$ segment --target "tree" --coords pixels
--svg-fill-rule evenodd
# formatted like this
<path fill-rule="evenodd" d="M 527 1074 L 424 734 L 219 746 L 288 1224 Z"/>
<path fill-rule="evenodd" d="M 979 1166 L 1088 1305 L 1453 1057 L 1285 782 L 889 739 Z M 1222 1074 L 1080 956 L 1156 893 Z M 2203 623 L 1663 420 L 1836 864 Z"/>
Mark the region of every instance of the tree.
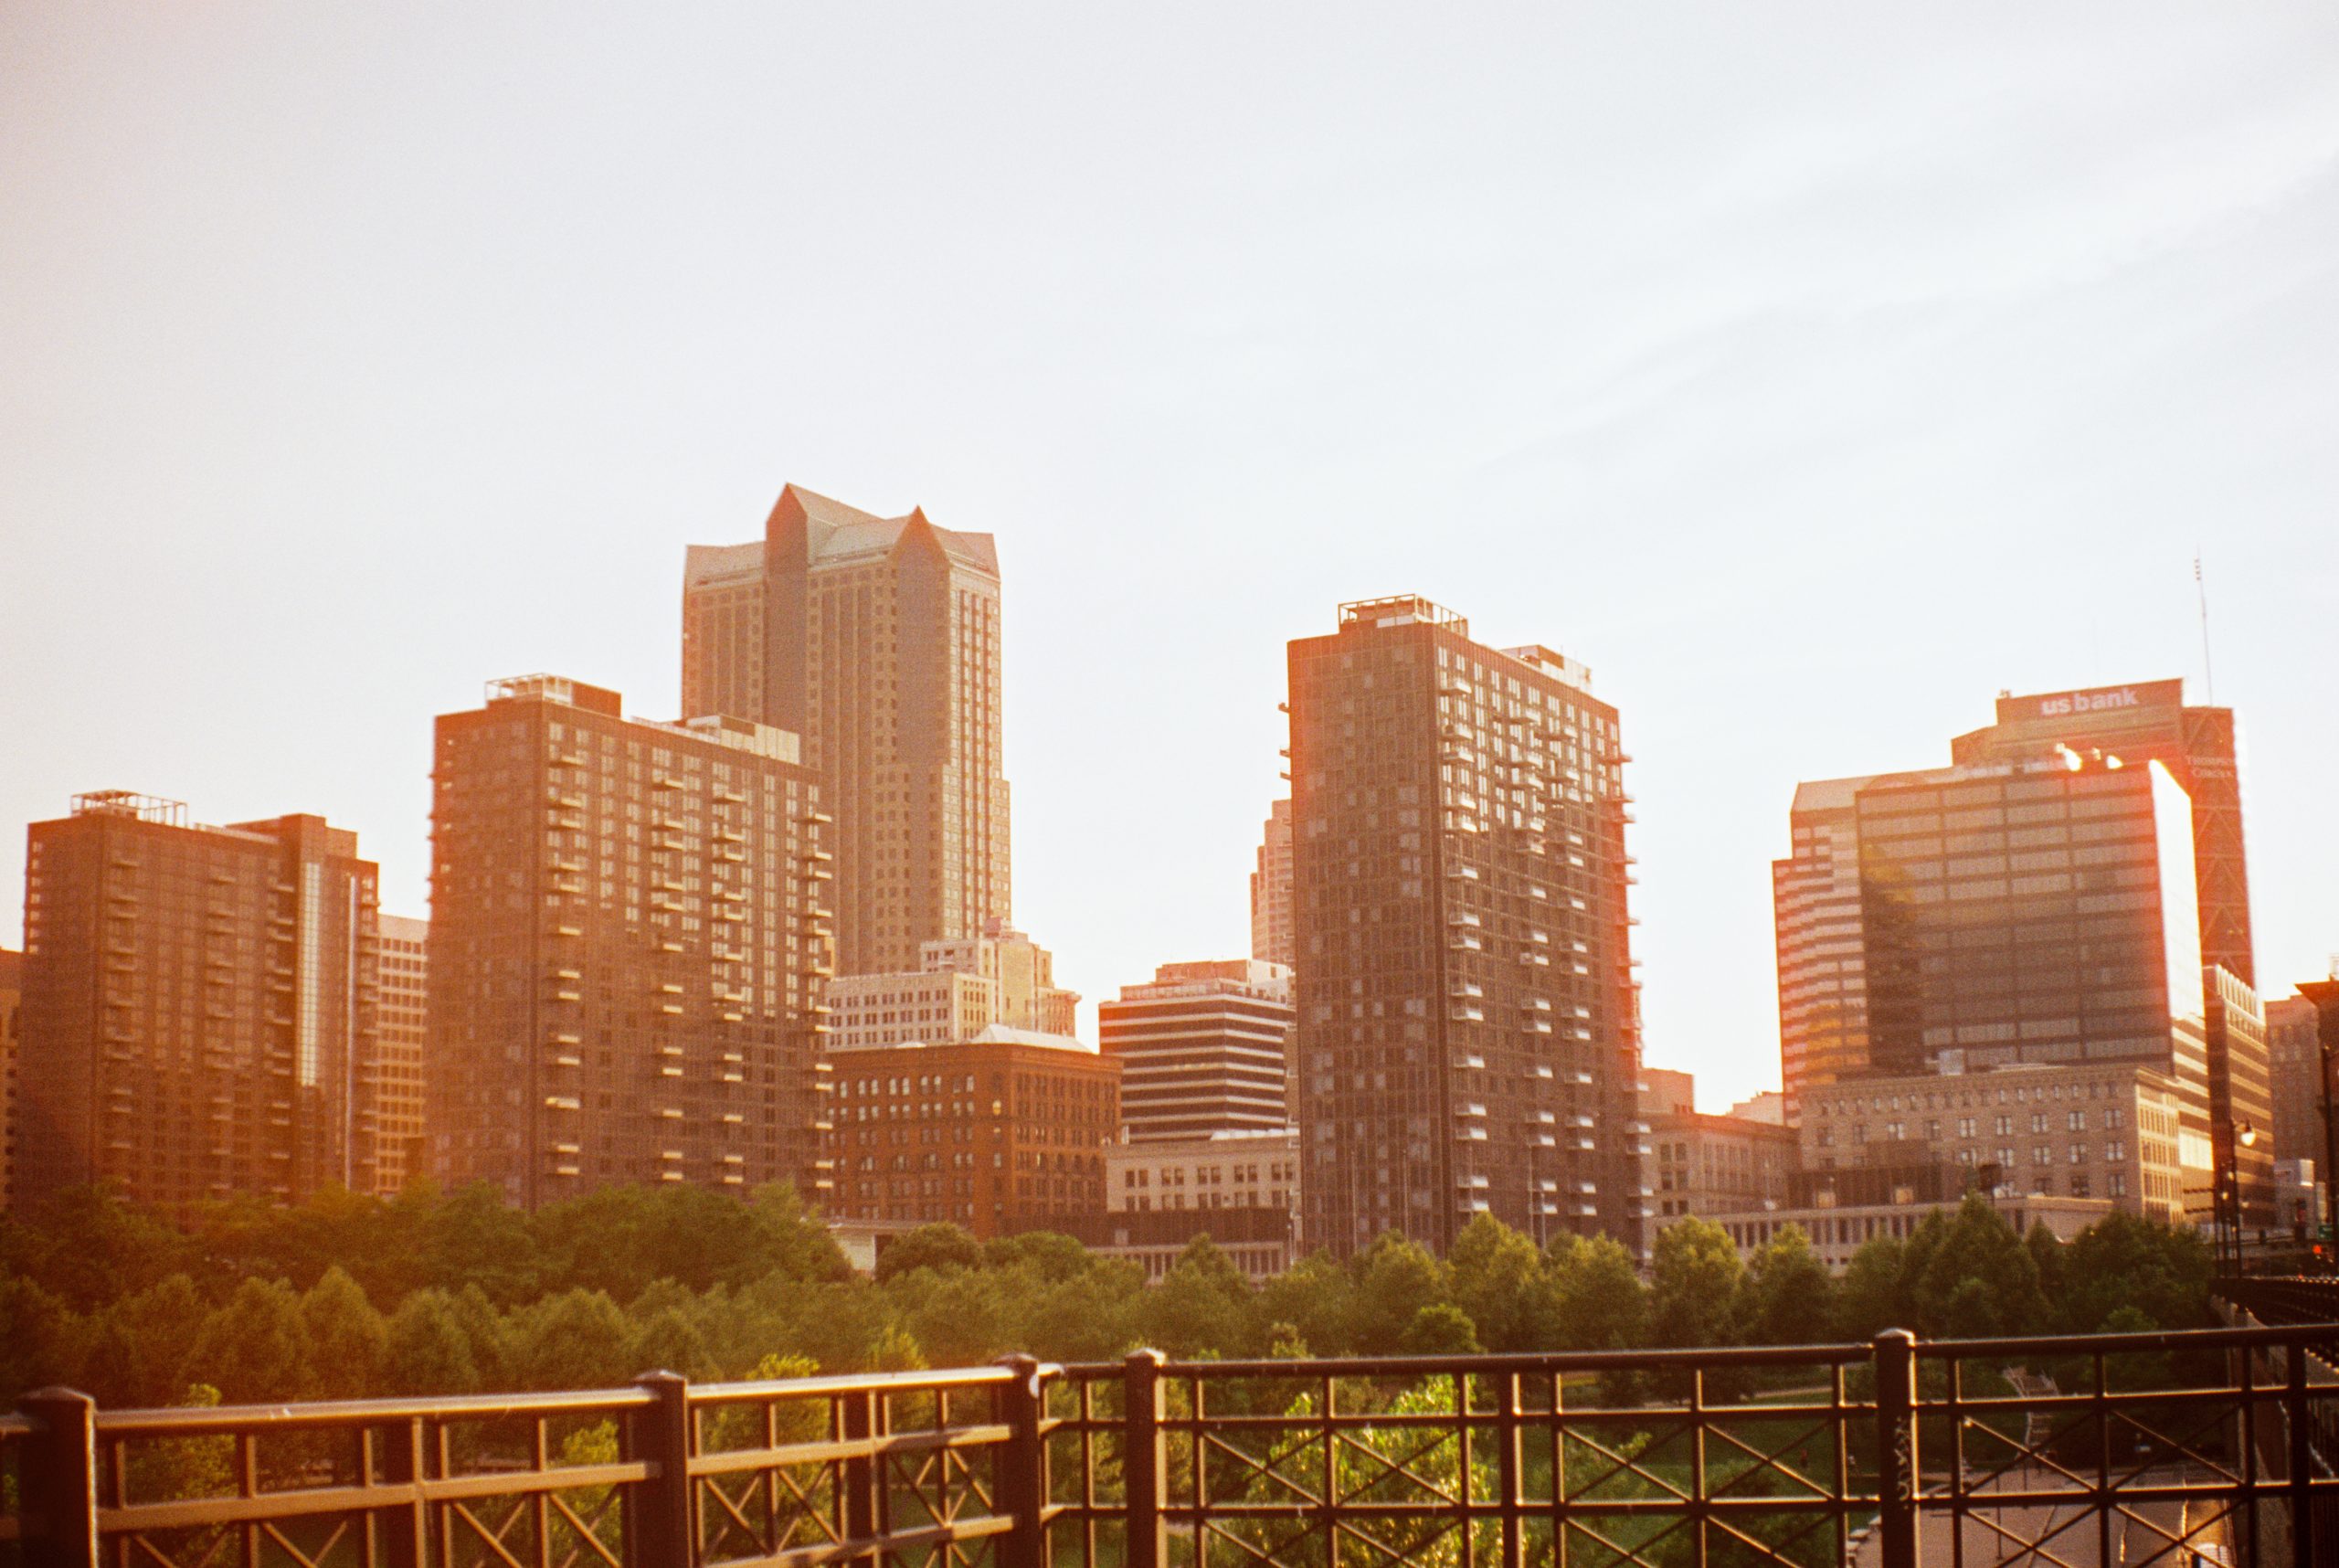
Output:
<path fill-rule="evenodd" d="M 1445 1262 L 1453 1300 L 1476 1329 L 1476 1339 L 1495 1351 L 1526 1351 L 1540 1348 L 1548 1324 L 1549 1282 L 1541 1268 L 1542 1257 L 1529 1239 L 1486 1212 L 1480 1212 L 1457 1234 Z"/>
<path fill-rule="evenodd" d="M 1445 1301 L 1421 1307 L 1406 1328 L 1397 1347 L 1402 1354 L 1420 1356 L 1446 1356 L 1482 1353 L 1484 1348 L 1477 1337 L 1471 1319 L 1460 1307 Z"/>
<path fill-rule="evenodd" d="M 472 1357 L 470 1338 L 455 1313 L 453 1298 L 443 1290 L 429 1289 L 410 1293 L 387 1320 L 382 1379 L 386 1393 L 396 1398 L 477 1393 L 482 1385 L 480 1371 Z"/>
<path fill-rule="evenodd" d="M 577 1288 L 546 1298 L 521 1312 L 512 1338 L 512 1361 L 524 1388 L 538 1390 L 607 1388 L 629 1380 L 636 1370 L 629 1364 L 632 1333 L 623 1313 L 605 1293 Z"/>
<path fill-rule="evenodd" d="M 1255 1306 L 1250 1283 L 1223 1251 L 1204 1235 L 1191 1241 L 1163 1279 L 1145 1295 L 1138 1315 L 1146 1341 L 1176 1358 L 1186 1359 L 1206 1354 L 1242 1355 L 1252 1350 L 1256 1336 Z"/>
<path fill-rule="evenodd" d="M 2208 1302 L 2213 1263 L 2208 1247 L 2196 1230 L 2176 1230 L 2164 1222 L 2115 1212 L 2084 1230 L 2062 1250 L 2063 1283 L 2059 1316 L 2066 1332 L 2094 1332 L 2118 1307 L 2133 1305 L 2164 1329 L 2207 1327 L 2214 1321 Z"/>
<path fill-rule="evenodd" d="M 1632 1256 L 1616 1239 L 1603 1235 L 1590 1239 L 1568 1234 L 1552 1241 L 1542 1260 L 1553 1318 L 1545 1338 L 1562 1348 L 1584 1350 L 1626 1350 L 1642 1344 L 1647 1337 L 1648 1297 Z"/>
<path fill-rule="evenodd" d="M 377 1392 L 387 1349 L 387 1326 L 349 1274 L 334 1264 L 301 1299 L 301 1318 L 312 1350 L 312 1390 L 318 1398 L 357 1399 Z"/>
<path fill-rule="evenodd" d="M 1662 1348 L 1689 1348 L 1726 1345 L 1736 1339 L 1735 1308 L 1744 1271 L 1733 1242 L 1720 1225 L 1696 1216 L 1684 1216 L 1659 1232 L 1653 1250 L 1650 1302 L 1654 1343 Z"/>
<path fill-rule="evenodd" d="M 1091 1269 L 1096 1260 L 1078 1239 L 1056 1233 L 1034 1231 L 994 1238 L 981 1245 L 982 1266 L 993 1269 L 1023 1269 L 1041 1280 L 1056 1283 L 1082 1277 Z"/>
<path fill-rule="evenodd" d="M 1349 1270 L 1355 1281 L 1355 1351 L 1364 1354 L 1399 1353 L 1416 1314 L 1424 1307 L 1445 1299 L 1444 1283 L 1436 1261 L 1418 1244 L 1392 1232 L 1377 1237 L 1352 1258 Z"/>
<path fill-rule="evenodd" d="M 1835 1284 L 1801 1226 L 1790 1222 L 1756 1252 L 1747 1273 L 1741 1317 L 1746 1337 L 1752 1343 L 1777 1345 L 1812 1343 L 1824 1338 L 1830 1329 L 1834 1307 Z"/>
<path fill-rule="evenodd" d="M 217 1388 L 226 1403 L 236 1404 L 295 1400 L 306 1394 L 311 1381 L 312 1350 L 298 1296 L 283 1281 L 244 1280 L 224 1305 L 207 1316 L 196 1336 L 190 1363 L 204 1382 Z"/>
<path fill-rule="evenodd" d="M 80 1375 L 81 1386 L 105 1407 L 151 1408 L 168 1405 L 185 1396 L 192 1350 L 187 1328 L 203 1323 L 209 1310 L 187 1274 L 175 1274 L 143 1291 L 118 1301 L 90 1320 L 90 1342 Z"/>
<path fill-rule="evenodd" d="M 420 1244 L 427 1261 L 426 1277 L 449 1288 L 477 1288 L 498 1306 L 520 1305 L 541 1296 L 543 1264 L 538 1245 L 524 1213 L 505 1204 L 500 1190 L 484 1181 L 471 1183 L 447 1196 L 432 1209 L 423 1225 Z"/>
<path fill-rule="evenodd" d="M 1835 1323 L 1838 1338 L 1866 1341 L 1889 1328 L 1913 1329 L 1915 1319 L 1903 1293 L 1906 1245 L 1900 1238 L 1882 1234 L 1868 1241 L 1854 1252 L 1836 1291 Z"/>
<path fill-rule="evenodd" d="M 882 1284 L 920 1269 L 947 1270 L 970 1270 L 979 1268 L 983 1261 L 982 1246 L 970 1233 L 954 1224 L 929 1224 L 896 1237 L 881 1250 L 875 1265 L 875 1278 Z"/>
<path fill-rule="evenodd" d="M 1263 1287 L 1258 1308 L 1265 1320 L 1290 1325 L 1295 1337 L 1325 1354 L 1338 1354 L 1354 1348 L 1359 1307 L 1355 1277 L 1327 1251 L 1319 1250 L 1302 1258 Z"/>
<path fill-rule="evenodd" d="M 717 1375 L 718 1370 L 701 1333 L 684 1308 L 667 1305 L 646 1318 L 629 1340 L 626 1358 L 634 1370 L 633 1376 L 658 1371 L 672 1372 L 693 1380 L 708 1380 Z"/>
<path fill-rule="evenodd" d="M 1920 1332 L 1930 1337 L 1986 1337 L 2030 1333 L 2044 1326 L 2048 1308 L 2038 1289 L 2037 1264 L 2016 1234 L 1984 1196 L 1969 1192 L 1941 1233 L 1917 1277 L 1910 1297 Z M 1952 1304 L 1968 1280 L 1979 1281 L 1982 1288 Z"/>

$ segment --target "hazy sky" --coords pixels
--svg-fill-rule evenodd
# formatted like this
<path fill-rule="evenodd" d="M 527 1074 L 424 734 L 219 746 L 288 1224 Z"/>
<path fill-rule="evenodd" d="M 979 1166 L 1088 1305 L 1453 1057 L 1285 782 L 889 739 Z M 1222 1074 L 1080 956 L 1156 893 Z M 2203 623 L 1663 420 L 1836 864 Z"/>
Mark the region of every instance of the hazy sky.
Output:
<path fill-rule="evenodd" d="M 753 538 L 782 482 L 996 536 L 1004 568 L 1017 916 L 1092 1000 L 1169 960 L 1242 952 L 1251 854 L 1277 778 L 1285 641 L 1330 629 L 1339 600 L 1420 590 L 1499 646 L 1540 640 L 1587 661 L 1626 731 L 1650 1061 L 1695 1070 L 1709 1105 L 1777 1081 L 1769 874 L 1796 779 L 1939 763 L 1998 691 L 2203 673 L 2190 560 L 2207 556 L 2217 699 L 2239 708 L 2260 966 L 2270 982 L 2322 973 L 2339 923 L 2339 24 L 2327 5 L 885 6 L 23 5 L 0 8 L 0 941 L 16 929 L 24 824 L 98 787 L 184 798 L 203 821 L 314 810 L 359 832 L 394 912 L 425 912 L 430 716 L 476 704 L 487 678 L 545 669 L 621 688 L 638 713 L 673 715 L 683 546 Z"/>

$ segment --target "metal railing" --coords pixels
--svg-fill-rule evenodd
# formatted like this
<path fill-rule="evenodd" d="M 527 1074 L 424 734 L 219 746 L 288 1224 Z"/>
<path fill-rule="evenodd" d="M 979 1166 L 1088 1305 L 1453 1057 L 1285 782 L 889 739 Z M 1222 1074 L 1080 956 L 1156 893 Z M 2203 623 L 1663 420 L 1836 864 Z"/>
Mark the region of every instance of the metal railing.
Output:
<path fill-rule="evenodd" d="M 2339 1325 L 2314 1323 L 2148 1335 L 1926 1342 L 1895 1330 L 1868 1345 L 1428 1358 L 1175 1362 L 1147 1351 L 1117 1363 L 1055 1365 L 1027 1359 L 964 1370 L 698 1386 L 661 1372 L 622 1390 L 540 1395 L 111 1413 L 68 1391 L 46 1390 L 0 1423 L 0 1560 L 37 1568 L 1559 1568 L 1972 1564 L 2318 1563 L 2337 1559 L 2339 1384 L 2323 1364 Z"/>

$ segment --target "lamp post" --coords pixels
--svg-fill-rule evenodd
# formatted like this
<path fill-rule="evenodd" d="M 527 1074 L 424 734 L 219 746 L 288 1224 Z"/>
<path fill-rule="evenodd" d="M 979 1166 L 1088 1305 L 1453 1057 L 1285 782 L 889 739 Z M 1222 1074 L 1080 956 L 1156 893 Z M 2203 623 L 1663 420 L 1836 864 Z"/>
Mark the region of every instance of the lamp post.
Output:
<path fill-rule="evenodd" d="M 2231 1276 L 2238 1277 L 2242 1272 L 2242 1211 L 2238 1185 L 2238 1151 L 2254 1146 L 2259 1133 L 2250 1123 L 2243 1122 L 2237 1126 L 2229 1124 L 2216 1179 L 2214 1222 L 2218 1231 L 2218 1254 L 2221 1263 L 2228 1264 Z"/>

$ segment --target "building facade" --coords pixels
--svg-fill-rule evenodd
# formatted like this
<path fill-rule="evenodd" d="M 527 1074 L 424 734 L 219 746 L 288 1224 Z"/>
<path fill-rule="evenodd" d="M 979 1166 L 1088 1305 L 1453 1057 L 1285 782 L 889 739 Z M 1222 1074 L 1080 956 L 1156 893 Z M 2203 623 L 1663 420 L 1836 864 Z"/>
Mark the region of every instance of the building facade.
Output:
<path fill-rule="evenodd" d="M 982 1239 L 1034 1229 L 1061 1229 L 1106 1209 L 1105 1152 L 1118 1120 L 1117 1064 L 1095 1053 L 1021 1040 L 980 1037 L 955 1044 L 906 1044 L 836 1054 L 836 1186 L 831 1207 L 841 1220 L 957 1223 Z"/>
<path fill-rule="evenodd" d="M 2302 995 L 2269 1001 L 2263 1006 L 2273 1112 L 2273 1152 L 2278 1160 L 2313 1160 L 2320 1169 L 2329 1156 L 2323 1116 L 2325 1095 L 2323 1061 L 2317 1031 L 2318 1012 L 2313 1002 Z"/>
<path fill-rule="evenodd" d="M 833 1049 L 866 1049 L 906 1043 L 947 1043 L 968 1040 L 994 1025 L 1044 1035 L 1069 1037 L 1074 1033 L 1079 993 L 1053 985 L 1053 954 L 1002 922 L 993 921 L 978 937 L 926 942 L 921 948 L 922 968 L 911 972 L 839 976 L 830 984 Z"/>
<path fill-rule="evenodd" d="M 35 1203 L 65 1188 L 109 1182 L 133 1201 L 170 1209 L 240 1195 L 291 1204 L 332 1185 L 359 1186 L 367 1163 L 368 1070 L 376 1048 L 377 873 L 351 833 L 305 814 L 223 827 L 190 825 L 184 804 L 116 790 L 75 797 L 70 815 L 28 829 L 16 1181 L 18 1202 Z"/>
<path fill-rule="evenodd" d="M 1343 605 L 1337 633 L 1293 641 L 1289 652 L 1296 995 L 1307 1245 L 1347 1252 L 1390 1230 L 1442 1251 L 1475 1213 L 1487 1213 L 1542 1241 L 1564 1231 L 1612 1234 L 1637 1251 L 1642 1242 L 1639 1000 L 1629 946 L 1627 811 L 1614 708 L 1592 696 L 1582 667 L 1540 646 L 1499 650 L 1471 641 L 1465 620 L 1415 597 Z"/>
<path fill-rule="evenodd" d="M 695 645 L 685 647 L 685 695 L 699 711 L 733 713 L 759 694 L 760 706 L 739 715 L 798 735 L 834 821 L 829 840 L 838 868 L 836 928 L 840 973 L 900 973 L 916 970 L 923 942 L 974 937 L 1011 916 L 1010 801 L 1001 753 L 1000 579 L 992 536 L 936 528 L 920 512 L 885 520 L 789 484 L 767 519 L 757 588 L 746 585 L 745 546 L 694 547 L 686 566 L 685 614 L 698 614 Z M 760 616 L 764 652 L 757 667 L 739 650 L 751 618 Z"/>
<path fill-rule="evenodd" d="M 2275 1180 L 2274 1111 L 2265 1015 L 2253 990 L 2237 975 L 2213 965 L 2204 972 L 2210 1109 L 2209 1127 L 2214 1168 L 2232 1182 L 2237 1223 L 2246 1231 L 2265 1231 L 2281 1223 Z"/>
<path fill-rule="evenodd" d="M 1240 959 L 1161 965 L 1150 983 L 1124 986 L 1117 998 L 1098 1003 L 1101 1051 L 1120 1062 L 1123 1126 L 1132 1141 L 1188 1140 L 1244 1129 L 1277 1137 L 1289 1126 L 1287 1076 L 1294 1022 L 1289 970 L 1261 959 Z"/>
<path fill-rule="evenodd" d="M 2247 984 L 2256 985 L 2234 712 L 2228 708 L 2186 705 L 2181 679 L 1998 698 L 1994 725 L 1954 738 L 1951 757 L 1955 764 L 2059 759 L 2067 753 L 2121 758 L 2129 765 L 2159 762 L 2185 791 L 2191 817 L 2199 947 L 2204 964 L 2225 969 Z"/>
<path fill-rule="evenodd" d="M 1272 803 L 1250 880 L 1251 957 L 1289 969 L 1296 962 L 1292 909 L 1292 850 L 1291 801 L 1284 800 Z"/>
<path fill-rule="evenodd" d="M 448 1185 L 487 1180 L 529 1208 L 614 1182 L 683 1181 L 736 1190 L 788 1179 L 817 1201 L 826 1191 L 822 987 L 831 962 L 825 890 L 831 877 L 817 779 L 799 760 L 795 736 L 742 719 L 712 716 L 670 725 L 624 717 L 619 694 L 556 676 L 533 676 L 492 683 L 484 706 L 438 719 L 434 774 L 432 904 L 428 951 L 430 1089 L 426 1124 L 435 1172 Z"/>
<path fill-rule="evenodd" d="M 1783 1124 L 1732 1115 L 1707 1115 L 1697 1112 L 1685 1093 L 1678 1096 L 1653 1086 L 1654 1092 L 1644 1096 L 1644 1117 L 1650 1126 L 1650 1154 L 1644 1179 L 1658 1225 L 1680 1216 L 1757 1211 L 1787 1203 L 1798 1161 L 1797 1134 Z"/>
<path fill-rule="evenodd" d="M 1847 1080 L 1815 1093 L 1805 1102 L 1800 1128 L 1801 1193 L 1848 1203 L 1891 1202 L 1897 1195 L 1952 1201 L 1970 1188 L 2006 1197 L 2037 1195 L 2108 1201 L 2128 1213 L 2185 1223 L 2189 1192 L 2205 1187 L 2210 1174 L 2196 1165 L 2188 1171 L 2182 1150 L 2188 1099 L 2181 1085 L 2165 1072 L 2132 1064 L 2084 1063 L 2013 1066 L 1988 1072 L 1944 1072 Z"/>
<path fill-rule="evenodd" d="M 16 1137 L 22 953 L 0 948 L 0 1212 L 5 1212 L 13 1202 L 15 1156 Z"/>
<path fill-rule="evenodd" d="M 429 1009 L 427 956 L 428 921 L 385 914 L 379 916 L 379 950 L 376 1054 L 368 1073 L 371 1103 L 365 1129 L 372 1155 L 367 1169 L 361 1172 L 360 1189 L 390 1197 L 429 1169 L 424 1127 Z"/>
<path fill-rule="evenodd" d="M 686 553 L 682 625 L 683 713 L 758 719 L 765 713 L 766 694 L 763 677 L 766 636 L 763 544 L 752 542 L 730 546 L 688 546 Z"/>

